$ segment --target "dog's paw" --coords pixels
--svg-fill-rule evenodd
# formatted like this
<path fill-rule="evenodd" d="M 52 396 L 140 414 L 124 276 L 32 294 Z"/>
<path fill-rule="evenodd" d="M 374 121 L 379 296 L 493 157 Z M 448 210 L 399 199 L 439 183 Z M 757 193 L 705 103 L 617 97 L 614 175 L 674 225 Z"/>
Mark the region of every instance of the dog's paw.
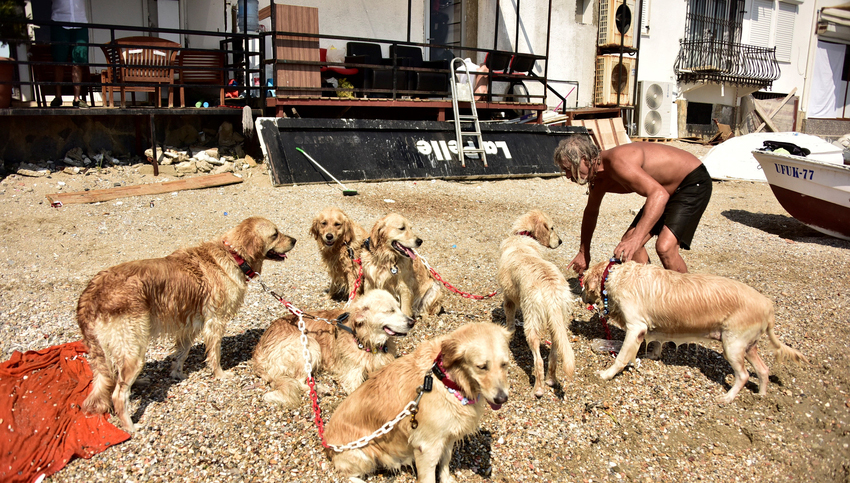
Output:
<path fill-rule="evenodd" d="M 215 378 L 224 380 L 233 378 L 234 376 L 233 372 L 231 371 L 226 371 L 220 370 L 215 372 Z"/>
<path fill-rule="evenodd" d="M 549 378 L 551 379 L 548 379 L 544 382 L 550 387 L 555 387 L 559 384 L 558 383 L 557 379 L 553 378 Z"/>
<path fill-rule="evenodd" d="M 284 406 L 286 405 L 287 401 L 279 391 L 271 391 L 263 395 L 263 399 L 265 402 L 273 405 Z"/>
<path fill-rule="evenodd" d="M 729 397 L 727 393 L 726 395 L 715 397 L 715 402 L 720 405 L 725 405 L 730 403 L 734 400 L 734 396 L 730 397 Z"/>
<path fill-rule="evenodd" d="M 175 370 L 177 369 L 170 371 L 170 377 L 177 380 L 185 380 L 187 377 L 182 370 Z"/>
<path fill-rule="evenodd" d="M 352 483 L 366 483 L 366 481 L 362 479 L 355 477 L 351 476 L 353 477 L 349 477 L 349 482 Z"/>
<path fill-rule="evenodd" d="M 609 373 L 612 372 L 607 370 L 605 371 L 597 371 L 596 373 L 599 378 L 606 381 L 611 379 L 617 374 L 615 373 Z"/>
<path fill-rule="evenodd" d="M 134 387 L 145 387 L 150 385 L 152 380 L 148 377 L 139 377 L 134 381 L 133 386 Z"/>

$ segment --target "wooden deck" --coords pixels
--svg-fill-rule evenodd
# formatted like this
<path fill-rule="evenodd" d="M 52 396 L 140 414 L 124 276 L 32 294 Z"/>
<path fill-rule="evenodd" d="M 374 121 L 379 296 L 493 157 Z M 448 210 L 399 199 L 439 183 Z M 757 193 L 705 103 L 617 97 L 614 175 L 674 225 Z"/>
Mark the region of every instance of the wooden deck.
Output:
<path fill-rule="evenodd" d="M 273 109 L 276 117 L 288 117 L 287 109 L 294 107 L 302 117 L 326 117 L 335 118 L 348 117 L 359 112 L 366 115 L 352 117 L 367 117 L 375 119 L 387 119 L 392 118 L 447 121 L 446 111 L 452 112 L 452 99 L 422 99 L 356 98 L 321 97 L 293 96 L 285 97 L 267 98 L 267 107 Z M 542 114 L 548 107 L 544 104 L 535 104 L 512 102 L 493 102 L 477 101 L 476 108 L 482 120 L 503 111 L 532 111 L 537 113 L 536 123 L 542 124 Z M 460 102 L 459 107 L 463 110 L 469 110 L 470 102 Z M 381 115 L 369 115 L 376 109 L 380 110 Z M 324 115 L 314 115 L 321 112 Z"/>

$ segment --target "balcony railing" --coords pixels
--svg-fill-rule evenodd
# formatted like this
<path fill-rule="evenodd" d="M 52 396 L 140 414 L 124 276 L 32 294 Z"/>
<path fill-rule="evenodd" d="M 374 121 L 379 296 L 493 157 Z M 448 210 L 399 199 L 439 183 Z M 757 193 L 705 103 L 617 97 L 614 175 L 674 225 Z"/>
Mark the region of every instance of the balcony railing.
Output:
<path fill-rule="evenodd" d="M 737 43 L 712 40 L 682 40 L 674 68 L 679 82 L 694 82 L 705 81 L 763 88 L 769 87 L 780 77 L 780 69 L 775 56 L 775 48 L 767 48 Z"/>

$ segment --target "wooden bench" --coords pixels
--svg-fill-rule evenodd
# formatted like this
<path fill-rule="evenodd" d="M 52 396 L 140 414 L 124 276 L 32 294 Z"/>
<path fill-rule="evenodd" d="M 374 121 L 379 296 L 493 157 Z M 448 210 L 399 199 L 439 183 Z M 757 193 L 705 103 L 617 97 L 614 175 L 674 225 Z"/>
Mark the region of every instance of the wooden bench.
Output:
<path fill-rule="evenodd" d="M 219 105 L 225 105 L 225 86 L 226 82 L 225 65 L 226 59 L 224 51 L 187 50 L 181 50 L 178 56 L 177 74 L 180 93 L 180 106 L 185 108 L 185 96 L 184 92 L 185 84 L 213 85 L 219 88 Z"/>
<path fill-rule="evenodd" d="M 181 47 L 178 43 L 154 37 L 137 36 L 121 38 L 101 47 L 110 67 L 102 73 L 103 93 L 109 104 L 114 104 L 112 98 L 116 87 L 121 93 L 121 106 L 125 107 L 125 92 L 130 91 L 135 105 L 135 92 L 156 92 L 156 106 L 161 107 L 161 89 L 168 89 L 168 107 L 173 107 L 173 92 L 174 76 L 177 56 Z"/>

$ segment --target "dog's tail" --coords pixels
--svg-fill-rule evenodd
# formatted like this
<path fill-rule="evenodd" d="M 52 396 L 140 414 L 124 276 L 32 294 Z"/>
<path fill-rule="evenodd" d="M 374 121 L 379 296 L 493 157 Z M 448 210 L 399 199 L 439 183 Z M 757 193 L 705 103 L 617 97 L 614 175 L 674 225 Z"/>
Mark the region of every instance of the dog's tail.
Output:
<path fill-rule="evenodd" d="M 777 363 L 781 364 L 788 360 L 798 363 L 802 362 L 809 363 L 809 361 L 801 352 L 786 345 L 781 342 L 776 335 L 774 330 L 775 318 L 772 306 L 769 317 L 768 326 L 766 331 L 771 344 L 775 350 L 775 355 Z"/>
<path fill-rule="evenodd" d="M 88 287 L 79 298 L 77 309 L 77 319 L 88 353 L 87 357 L 93 373 L 92 389 L 82 406 L 83 410 L 90 413 L 101 414 L 108 412 L 112 408 L 111 396 L 116 383 L 114 373 L 106 354 L 98 339 L 96 331 L 97 317 L 97 304 L 92 298 L 92 291 Z"/>
<path fill-rule="evenodd" d="M 550 311 L 549 318 L 550 316 L 549 325 L 552 337 L 552 350 L 557 351 L 559 358 L 561 367 L 567 379 L 572 379 L 575 371 L 575 358 L 573 350 L 570 343 L 570 333 L 568 329 L 569 319 L 572 312 L 571 307 L 575 297 L 570 291 L 569 287 L 565 285 L 560 296 L 560 303 Z"/>

